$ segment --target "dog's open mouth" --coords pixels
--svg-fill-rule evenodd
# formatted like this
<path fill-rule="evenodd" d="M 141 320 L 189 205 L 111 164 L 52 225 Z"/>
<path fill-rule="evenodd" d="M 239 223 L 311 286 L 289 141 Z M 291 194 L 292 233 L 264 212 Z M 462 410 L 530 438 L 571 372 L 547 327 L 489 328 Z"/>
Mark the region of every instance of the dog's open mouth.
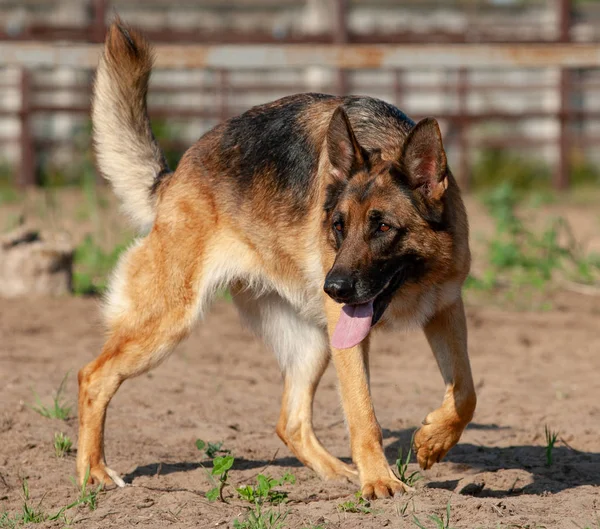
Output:
<path fill-rule="evenodd" d="M 355 346 L 364 340 L 369 333 L 372 327 L 379 321 L 393 297 L 395 293 L 406 280 L 410 272 L 409 266 L 404 266 L 396 273 L 390 281 L 377 296 L 368 302 L 356 304 L 347 304 L 343 305 L 339 319 L 331 339 L 331 345 L 338 349 L 347 349 Z"/>

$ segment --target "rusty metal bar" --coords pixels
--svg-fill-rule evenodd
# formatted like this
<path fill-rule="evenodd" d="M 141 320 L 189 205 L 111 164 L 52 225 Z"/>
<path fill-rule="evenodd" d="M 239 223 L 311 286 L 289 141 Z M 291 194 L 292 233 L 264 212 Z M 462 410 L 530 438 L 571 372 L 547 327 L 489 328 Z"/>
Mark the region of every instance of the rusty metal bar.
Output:
<path fill-rule="evenodd" d="M 335 0 L 334 37 L 334 42 L 339 45 L 343 45 L 348 43 L 348 26 L 347 22 L 348 8 L 348 4 L 347 0 Z M 348 92 L 348 73 L 343 67 L 338 67 L 336 75 L 337 95 L 346 95 Z"/>
<path fill-rule="evenodd" d="M 106 22 L 107 0 L 93 0 L 93 16 L 91 41 L 99 43 L 104 42 L 106 31 Z"/>
<path fill-rule="evenodd" d="M 219 121 L 224 121 L 229 118 L 228 94 L 229 78 L 229 72 L 220 68 L 216 73 L 217 77 L 216 87 L 216 97 Z"/>
<path fill-rule="evenodd" d="M 406 87 L 406 85 L 404 82 L 404 76 L 402 70 L 394 70 L 394 103 L 398 108 L 402 108 L 403 104 L 403 98 Z"/>
<path fill-rule="evenodd" d="M 561 67 L 572 68 L 600 68 L 600 43 L 498 44 L 478 44 L 416 45 L 303 45 L 156 45 L 156 68 L 172 69 L 215 68 L 246 70 L 259 68 L 282 69 L 303 68 L 316 65 L 328 68 L 363 69 L 430 68 L 478 68 L 489 69 L 522 67 L 529 68 Z M 42 67 L 62 66 L 93 69 L 97 65 L 100 49 L 99 45 L 89 44 L 50 44 L 35 42 L 18 43 L 10 42 L 0 45 L 0 64 L 11 66 Z"/>
<path fill-rule="evenodd" d="M 520 83 L 506 84 L 478 83 L 469 85 L 469 93 L 506 92 L 516 92 L 521 93 L 556 89 L 556 82 L 548 82 L 546 83 Z M 430 83 L 426 84 L 413 82 L 407 83 L 402 79 L 404 70 L 394 70 L 394 94 L 407 93 L 414 91 L 421 93 L 441 93 L 455 90 L 456 86 L 455 82 Z M 246 82 L 233 84 L 229 88 L 230 93 L 241 93 L 256 92 L 261 93 L 292 92 L 300 90 L 301 86 L 295 83 L 259 83 Z M 151 90 L 152 94 L 180 94 L 188 92 L 210 94 L 214 93 L 214 86 L 197 83 L 184 85 L 165 85 L 151 84 Z M 88 95 L 92 89 L 92 84 L 46 82 L 44 83 L 36 83 L 32 88 L 36 91 L 65 91 Z M 570 79 L 570 87 L 582 90 L 600 90 L 600 82 L 588 81 L 582 81 Z M 354 82 L 354 89 L 359 91 L 381 87 L 377 85 Z M 332 84 L 320 85 L 333 91 L 335 87 Z M 0 84 L 0 88 L 12 88 L 13 84 Z M 398 104 L 402 107 L 401 100 L 395 99 Z"/>
<path fill-rule="evenodd" d="M 468 72 L 464 67 L 458 70 L 457 89 L 458 106 L 457 110 L 459 118 L 458 121 L 458 140 L 460 181 L 462 186 L 465 190 L 469 190 L 471 181 L 470 174 L 468 137 L 469 119 L 467 103 L 469 85 Z"/>
<path fill-rule="evenodd" d="M 559 131 L 557 140 L 558 154 L 558 161 L 554 175 L 553 180 L 554 187 L 558 190 L 566 189 L 569 185 L 569 172 L 570 168 L 569 157 L 569 148 L 568 129 L 570 120 L 569 109 L 569 81 L 570 73 L 568 69 L 563 67 L 559 73 L 559 115 L 558 119 L 559 123 Z M 559 0 L 559 42 L 566 43 L 570 41 L 571 16 L 571 0 Z"/>
<path fill-rule="evenodd" d="M 20 123 L 20 162 L 17 185 L 24 188 L 35 184 L 35 150 L 33 144 L 33 140 L 30 128 L 31 102 L 31 80 L 30 73 L 26 68 L 21 71 L 20 87 L 21 95 L 21 105 L 19 113 Z"/>

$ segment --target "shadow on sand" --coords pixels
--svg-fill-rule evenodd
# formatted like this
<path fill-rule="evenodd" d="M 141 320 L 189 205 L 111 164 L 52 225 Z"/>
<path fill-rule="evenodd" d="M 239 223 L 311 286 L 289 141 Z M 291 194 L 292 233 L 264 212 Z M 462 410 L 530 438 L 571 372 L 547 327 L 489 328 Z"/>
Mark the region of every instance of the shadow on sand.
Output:
<path fill-rule="evenodd" d="M 465 493 L 480 497 L 500 497 L 529 494 L 556 493 L 567 489 L 585 485 L 600 486 L 600 453 L 581 452 L 562 445 L 553 449 L 553 465 L 546 467 L 546 451 L 544 446 L 522 445 L 524 446 L 489 447 L 465 443 L 460 443 L 448 453 L 443 461 L 461 465 L 461 470 L 457 470 L 457 474 L 464 472 L 464 476 L 472 477 L 480 473 L 493 473 L 501 470 L 518 469 L 528 472 L 531 476 L 532 482 L 522 487 L 507 486 L 505 490 L 487 487 L 485 483 L 480 487 L 473 487 Z M 123 478 L 129 484 L 137 477 L 161 475 L 192 471 L 203 467 L 211 469 L 211 461 L 183 461 L 185 462 L 153 463 L 138 467 Z M 271 460 L 236 458 L 233 470 L 260 470 L 266 467 L 278 467 L 297 468 L 303 466 L 295 457 L 276 457 Z M 386 457 L 392 466 L 398 456 L 398 451 L 401 446 L 405 454 L 416 429 L 410 428 L 396 431 L 383 429 L 384 439 L 395 439 L 386 448 Z M 443 481 L 427 481 L 425 487 L 455 490 L 462 478 Z M 475 430 L 508 430 L 510 427 L 472 423 L 468 428 Z M 350 458 L 341 458 L 344 462 L 351 463 Z"/>

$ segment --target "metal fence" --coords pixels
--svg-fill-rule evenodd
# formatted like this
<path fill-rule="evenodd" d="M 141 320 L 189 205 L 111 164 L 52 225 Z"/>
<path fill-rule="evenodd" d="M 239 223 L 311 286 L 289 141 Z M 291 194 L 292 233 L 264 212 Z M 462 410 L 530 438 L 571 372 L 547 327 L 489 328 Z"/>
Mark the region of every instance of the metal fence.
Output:
<path fill-rule="evenodd" d="M 355 35 L 347 29 L 348 2 L 337 0 L 335 26 L 330 33 L 282 39 L 263 34 L 222 35 L 218 44 L 214 34 L 176 33 L 158 30 L 150 31 L 150 38 L 157 42 L 157 69 L 162 70 L 201 70 L 211 72 L 202 82 L 172 83 L 164 80 L 153 83 L 150 113 L 153 118 L 203 120 L 210 125 L 244 111 L 249 94 L 266 101 L 275 95 L 305 91 L 308 85 L 299 78 L 285 81 L 263 81 L 260 72 L 301 70 L 316 66 L 336 73 L 319 87 L 330 93 L 369 93 L 369 77 L 355 75 L 361 72 L 385 73 L 390 102 L 406 110 L 406 101 L 413 93 L 453 99 L 450 108 L 433 113 L 443 124 L 451 148 L 455 149 L 459 175 L 467 188 L 473 151 L 484 147 L 530 149 L 545 147 L 557 152 L 553 184 L 559 190 L 569 185 L 569 159 L 573 148 L 585 149 L 598 143 L 600 136 L 583 124 L 600 119 L 600 111 L 581 103 L 594 98 L 600 89 L 600 79 L 592 70 L 600 68 L 600 43 L 571 42 L 573 6 L 566 0 L 556 1 L 557 15 L 556 42 L 502 42 L 501 38 L 486 37 L 489 42 L 468 43 L 466 34 L 461 38 L 444 34 L 433 39 L 447 43 L 407 43 L 407 36 L 387 36 L 388 42 L 374 44 L 375 36 Z M 70 140 L 34 135 L 31 122 L 39 115 L 64 114 L 84 117 L 88 115 L 92 74 L 99 56 L 99 43 L 103 40 L 108 8 L 106 0 L 94 0 L 91 21 L 85 28 L 32 26 L 17 35 L 0 34 L 0 65 L 19 67 L 19 81 L 11 86 L 19 91 L 19 108 L 0 108 L 0 118 L 19 117 L 19 135 L 0 138 L 0 143 L 18 143 L 20 155 L 18 182 L 21 186 L 35 185 L 40 153 Z M 547 108 L 512 111 L 506 108 L 471 108 L 470 100 L 486 98 L 500 91 L 507 98 L 525 94 L 554 93 L 557 104 Z M 557 74 L 544 81 L 483 80 L 476 73 L 483 71 L 501 72 L 516 69 L 549 69 Z M 36 81 L 31 72 L 55 67 L 66 67 L 87 72 L 74 82 Z M 557 125 L 556 135 L 523 135 L 515 125 L 528 120 L 549 120 Z M 415 81 L 408 73 L 424 68 L 447 73 L 443 81 L 434 83 Z M 482 123 L 504 123 L 511 132 L 494 137 L 473 134 Z M 175 97 L 183 98 L 190 93 L 204 96 L 201 103 L 185 106 L 152 102 Z M 48 103 L 43 96 L 60 91 L 73 95 L 68 102 Z M 235 74 L 243 71 L 256 73 L 253 81 L 240 81 Z M 419 112 L 410 112 L 416 120 L 424 115 Z M 174 140 L 175 147 L 183 148 L 183 143 Z M 170 38 L 178 44 L 164 44 Z"/>

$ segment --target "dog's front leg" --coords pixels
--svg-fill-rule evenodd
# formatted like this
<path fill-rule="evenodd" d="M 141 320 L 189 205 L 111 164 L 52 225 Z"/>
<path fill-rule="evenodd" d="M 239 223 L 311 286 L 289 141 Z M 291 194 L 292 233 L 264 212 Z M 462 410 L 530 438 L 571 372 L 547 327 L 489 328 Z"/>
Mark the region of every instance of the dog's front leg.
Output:
<path fill-rule="evenodd" d="M 476 398 L 467 349 L 467 332 L 465 315 L 462 299 L 459 298 L 455 303 L 437 313 L 425 327 L 424 331 L 435 356 L 446 385 L 446 392 L 441 407 L 431 413 L 424 419 L 422 427 L 416 432 L 414 441 L 417 458 L 421 467 L 427 469 L 440 460 L 458 442 L 465 427 L 471 421 L 476 405 Z"/>
<path fill-rule="evenodd" d="M 369 338 L 367 337 L 361 344 L 349 349 L 340 350 L 332 347 L 332 356 L 339 380 L 343 406 L 350 434 L 352 457 L 358 468 L 363 496 L 368 499 L 389 497 L 398 491 L 408 488 L 395 477 L 388 464 L 383 451 L 381 430 L 375 415 L 370 393 L 368 360 Z M 329 332 L 331 336 L 339 318 L 341 307 L 327 298 L 326 305 Z"/>

